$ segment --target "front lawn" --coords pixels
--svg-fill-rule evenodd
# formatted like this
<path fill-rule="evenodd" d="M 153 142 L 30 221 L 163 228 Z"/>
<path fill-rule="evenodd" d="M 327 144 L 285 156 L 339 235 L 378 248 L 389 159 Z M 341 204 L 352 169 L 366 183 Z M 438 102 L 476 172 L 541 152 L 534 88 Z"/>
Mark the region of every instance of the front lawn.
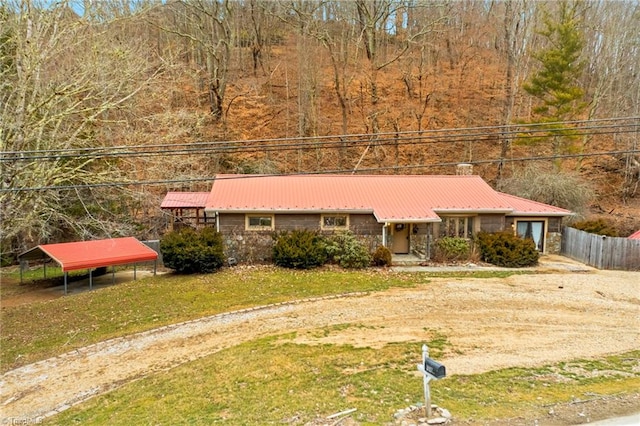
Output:
<path fill-rule="evenodd" d="M 347 345 L 310 345 L 292 343 L 295 335 L 287 334 L 248 342 L 165 372 L 154 374 L 64 412 L 47 420 L 45 424 L 120 425 L 142 424 L 175 425 L 206 425 L 220 423 L 228 425 L 297 424 L 337 424 L 324 419 L 333 414 L 356 408 L 350 417 L 363 425 L 392 424 L 396 410 L 423 402 L 422 378 L 417 374 L 415 365 L 420 356 L 420 345 L 415 343 L 400 343 L 388 344 L 381 348 L 357 348 Z M 597 360 L 597 368 L 610 373 L 593 377 L 593 361 L 579 360 L 536 368 L 512 368 L 468 376 L 455 375 L 431 383 L 433 402 L 451 411 L 456 419 L 467 424 L 482 424 L 495 419 L 516 419 L 515 424 L 556 424 L 552 408 L 560 412 L 563 406 L 580 401 L 625 396 L 640 386 L 640 374 L 636 370 L 639 351 Z M 431 355 L 437 358 L 441 353 L 435 341 L 430 341 Z M 435 336 L 444 342 L 444 349 L 451 349 L 445 337 Z"/>
<path fill-rule="evenodd" d="M 379 291 L 393 287 L 407 287 L 429 281 L 426 275 L 393 273 L 385 270 L 348 271 L 329 268 L 311 271 L 298 271 L 267 267 L 239 267 L 223 270 L 215 274 L 181 275 L 169 274 L 141 279 L 101 289 L 63 297 L 53 300 L 3 308 L 0 312 L 2 331 L 0 338 L 1 368 L 4 371 L 104 340 L 170 324 L 249 307 L 306 298 L 361 291 Z"/>

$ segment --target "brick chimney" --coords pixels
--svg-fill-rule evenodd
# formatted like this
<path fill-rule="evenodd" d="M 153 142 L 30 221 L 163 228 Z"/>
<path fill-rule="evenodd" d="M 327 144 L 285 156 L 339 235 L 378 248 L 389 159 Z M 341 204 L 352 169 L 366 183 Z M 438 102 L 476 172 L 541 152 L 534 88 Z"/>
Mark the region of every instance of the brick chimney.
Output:
<path fill-rule="evenodd" d="M 456 175 L 472 175 L 473 173 L 473 165 L 468 163 L 461 163 L 456 165 Z"/>

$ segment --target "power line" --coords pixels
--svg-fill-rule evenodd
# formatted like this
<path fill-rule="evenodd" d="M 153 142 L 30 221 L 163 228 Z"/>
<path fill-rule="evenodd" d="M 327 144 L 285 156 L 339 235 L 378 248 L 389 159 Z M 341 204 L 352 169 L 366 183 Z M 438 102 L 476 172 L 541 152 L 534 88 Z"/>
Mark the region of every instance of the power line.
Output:
<path fill-rule="evenodd" d="M 198 142 L 185 144 L 164 144 L 108 147 L 74 148 L 27 151 L 8 151 L 0 152 L 0 162 L 43 160 L 57 160 L 77 158 L 135 157 L 169 155 L 227 154 L 263 152 L 263 153 L 306 149 L 338 149 L 346 147 L 351 148 L 361 144 L 381 146 L 395 146 L 431 143 L 458 143 L 479 142 L 487 138 L 498 138 L 507 139 L 515 137 L 519 140 L 540 138 L 540 134 L 553 132 L 576 137 L 602 135 L 616 133 L 620 134 L 636 132 L 640 126 L 639 117 L 623 117 L 606 119 L 496 126 L 474 127 L 465 128 L 349 135 L 268 139 L 263 140 Z M 564 127 L 548 128 L 552 126 L 578 124 L 590 124 L 606 122 L 619 122 L 636 119 L 636 123 L 613 125 L 593 125 L 582 127 Z M 458 133 L 463 131 L 476 133 Z"/>
<path fill-rule="evenodd" d="M 128 181 L 70 185 L 57 185 L 34 187 L 10 188 L 0 188 L 0 192 L 21 192 L 55 190 L 72 190 L 111 187 L 144 186 L 212 182 L 216 179 L 240 179 L 255 178 L 257 175 L 235 175 L 221 178 L 211 177 L 197 178 L 169 179 Z M 540 161 L 560 159 L 583 158 L 610 155 L 640 154 L 640 150 L 635 149 L 582 154 L 571 154 L 513 158 L 468 161 L 466 163 L 474 165 L 507 163 L 531 161 Z M 414 170 L 441 167 L 450 167 L 459 164 L 459 162 L 444 162 L 440 163 L 416 165 L 392 166 L 359 169 L 358 174 L 394 170 Z M 321 174 L 340 174 L 351 173 L 352 169 L 341 169 L 339 170 L 331 170 L 261 175 L 259 176 L 291 176 Z"/>

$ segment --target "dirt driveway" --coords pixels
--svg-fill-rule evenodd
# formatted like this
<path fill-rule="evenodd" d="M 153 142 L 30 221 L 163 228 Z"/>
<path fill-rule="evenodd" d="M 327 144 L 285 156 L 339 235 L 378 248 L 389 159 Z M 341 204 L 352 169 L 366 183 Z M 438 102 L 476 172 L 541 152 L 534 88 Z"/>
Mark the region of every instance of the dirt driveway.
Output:
<path fill-rule="evenodd" d="M 3 419 L 33 419 L 54 414 L 91 397 L 111 390 L 135 379 L 191 361 L 255 338 L 297 330 L 299 343 L 346 343 L 371 346 L 400 341 L 422 343 L 426 329 L 435 330 L 446 336 L 457 351 L 444 358 L 449 374 L 471 374 L 512 366 L 531 366 L 578 358 L 599 357 L 640 348 L 640 273 L 560 268 L 551 262 L 543 266 L 550 273 L 513 276 L 503 279 L 434 279 L 430 284 L 410 289 L 393 289 L 385 292 L 301 301 L 296 303 L 269 306 L 209 317 L 103 342 L 7 372 L 0 377 L 0 409 Z M 319 327 L 346 323 L 362 324 L 369 327 L 349 327 L 324 338 L 307 332 Z"/>

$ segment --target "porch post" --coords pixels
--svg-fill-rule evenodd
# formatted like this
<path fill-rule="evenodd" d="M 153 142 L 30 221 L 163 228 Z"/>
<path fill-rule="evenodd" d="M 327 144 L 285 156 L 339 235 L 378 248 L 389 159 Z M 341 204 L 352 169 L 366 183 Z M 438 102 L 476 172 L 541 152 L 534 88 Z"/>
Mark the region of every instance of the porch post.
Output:
<path fill-rule="evenodd" d="M 387 245 L 387 236 L 386 231 L 387 225 L 385 222 L 382 227 L 382 244 L 385 248 Z"/>
<path fill-rule="evenodd" d="M 425 251 L 426 257 L 427 260 L 431 260 L 431 252 L 433 233 L 433 223 L 429 223 L 425 226 L 427 227 L 426 232 L 426 237 L 425 241 L 426 245 Z"/>

